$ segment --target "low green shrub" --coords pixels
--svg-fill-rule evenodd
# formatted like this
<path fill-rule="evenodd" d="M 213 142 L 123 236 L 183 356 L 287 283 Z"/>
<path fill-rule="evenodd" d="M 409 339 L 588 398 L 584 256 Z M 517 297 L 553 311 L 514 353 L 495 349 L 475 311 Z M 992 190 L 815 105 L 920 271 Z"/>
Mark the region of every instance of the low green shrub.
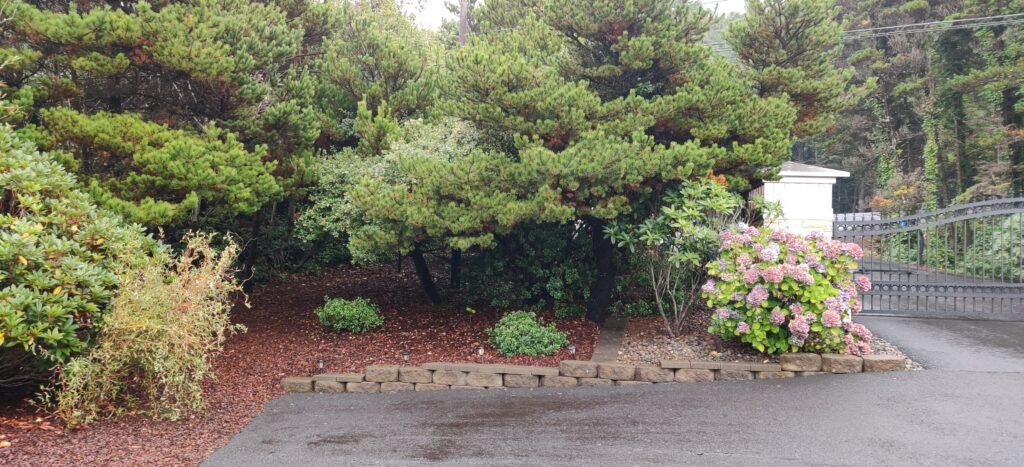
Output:
<path fill-rule="evenodd" d="M 355 333 L 363 333 L 378 328 L 384 324 L 384 320 L 380 315 L 377 307 L 365 298 L 358 298 L 351 300 L 325 297 L 326 303 L 315 310 L 316 315 L 324 326 L 333 331 L 349 331 Z"/>
<path fill-rule="evenodd" d="M 560 331 L 553 325 L 542 325 L 538 320 L 536 312 L 516 311 L 505 315 L 494 328 L 488 331 L 489 341 L 500 353 L 506 356 L 524 355 L 528 356 L 551 355 L 568 344 L 567 333 Z"/>
<path fill-rule="evenodd" d="M 212 359 L 222 351 L 225 340 L 231 333 L 244 330 L 242 326 L 230 324 L 229 316 L 234 294 L 240 290 L 233 266 L 239 247 L 230 241 L 220 253 L 211 247 L 211 236 L 199 235 L 185 239 L 187 246 L 181 255 L 165 264 L 155 264 L 121 276 L 122 285 L 104 319 L 94 347 L 87 353 L 69 360 L 58 374 L 58 386 L 50 399 L 58 416 L 71 426 L 128 413 L 140 413 L 160 419 L 176 419 L 203 407 L 203 382 L 212 376 Z"/>

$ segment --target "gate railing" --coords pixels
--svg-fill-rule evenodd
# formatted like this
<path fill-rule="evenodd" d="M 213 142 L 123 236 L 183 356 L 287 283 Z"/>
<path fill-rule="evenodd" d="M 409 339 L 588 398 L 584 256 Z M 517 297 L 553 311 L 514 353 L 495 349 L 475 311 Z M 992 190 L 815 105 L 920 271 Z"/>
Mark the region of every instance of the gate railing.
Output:
<path fill-rule="evenodd" d="M 1024 198 L 1007 198 L 959 205 L 924 213 L 883 219 L 873 213 L 837 214 L 833 226 L 833 238 L 859 244 L 865 252 L 860 271 L 869 275 L 876 286 L 864 296 L 865 313 L 918 315 L 992 317 L 1024 319 Z"/>

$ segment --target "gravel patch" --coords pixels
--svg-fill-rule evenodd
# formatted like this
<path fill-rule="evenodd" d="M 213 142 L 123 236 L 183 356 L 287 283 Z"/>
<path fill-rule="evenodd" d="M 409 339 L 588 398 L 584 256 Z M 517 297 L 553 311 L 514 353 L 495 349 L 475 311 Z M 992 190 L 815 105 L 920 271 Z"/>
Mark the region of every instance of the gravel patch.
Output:
<path fill-rule="evenodd" d="M 629 318 L 624 339 L 619 351 L 618 361 L 634 364 L 656 365 L 662 360 L 691 360 L 704 361 L 777 363 L 778 356 L 766 356 L 747 346 L 737 343 L 724 341 L 717 337 L 706 333 L 708 317 L 696 313 L 688 318 L 682 334 L 675 338 L 669 336 L 660 317 L 656 316 Z M 871 344 L 873 354 L 899 356 L 905 359 L 905 367 L 909 370 L 921 370 L 922 366 L 908 357 L 896 346 L 878 337 L 873 337 Z"/>
<path fill-rule="evenodd" d="M 922 370 L 923 366 L 919 363 L 914 361 L 907 356 L 895 345 L 879 337 L 873 337 L 871 343 L 872 353 L 878 355 L 890 355 L 904 358 L 905 364 L 905 368 L 908 370 Z"/>
<path fill-rule="evenodd" d="M 634 364 L 656 365 L 662 360 L 700 360 L 705 361 L 770 363 L 777 362 L 777 357 L 766 356 L 744 345 L 724 341 L 707 333 L 707 317 L 700 316 L 696 313 L 688 317 L 681 335 L 674 339 L 668 335 L 660 316 L 638 317 L 631 317 L 627 323 L 625 336 L 619 352 L 618 361 Z"/>

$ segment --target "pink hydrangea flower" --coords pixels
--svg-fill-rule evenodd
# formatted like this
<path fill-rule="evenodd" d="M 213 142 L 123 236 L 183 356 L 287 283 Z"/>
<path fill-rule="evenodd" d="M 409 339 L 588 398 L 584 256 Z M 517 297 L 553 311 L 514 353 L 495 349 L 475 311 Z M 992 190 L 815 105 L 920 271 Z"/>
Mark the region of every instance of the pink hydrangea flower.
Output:
<path fill-rule="evenodd" d="M 843 254 L 842 242 L 834 241 L 828 241 L 824 243 L 822 248 L 825 256 L 831 259 L 836 259 Z"/>
<path fill-rule="evenodd" d="M 801 253 L 805 253 L 809 250 L 809 246 L 808 242 L 804 240 L 797 236 L 792 236 L 786 240 L 786 246 L 789 251 L 794 252 Z"/>
<path fill-rule="evenodd" d="M 784 278 L 784 273 L 782 267 L 778 266 L 773 266 L 764 269 L 760 271 L 760 275 L 767 281 L 771 283 L 781 283 Z"/>
<path fill-rule="evenodd" d="M 791 265 L 782 265 L 782 270 L 784 275 L 805 284 L 814 284 L 814 279 L 810 272 L 807 264 Z"/>
<path fill-rule="evenodd" d="M 810 329 L 809 324 L 800 316 L 794 316 L 790 321 L 788 327 L 791 335 L 799 337 L 801 341 L 806 338 L 809 333 Z"/>
<path fill-rule="evenodd" d="M 797 315 L 801 315 L 805 312 L 801 303 L 793 303 L 790 307 L 792 314 Z"/>
<path fill-rule="evenodd" d="M 841 323 L 841 317 L 839 313 L 833 310 L 828 310 L 823 313 L 821 317 L 821 321 L 824 326 L 831 327 L 838 327 Z"/>
<path fill-rule="evenodd" d="M 858 275 L 855 279 L 856 286 L 859 291 L 863 292 L 867 292 L 871 290 L 872 286 L 870 279 L 867 275 Z"/>
<path fill-rule="evenodd" d="M 746 283 L 751 285 L 759 281 L 760 276 L 759 272 L 757 268 L 750 268 L 745 271 L 743 275 L 743 279 Z"/>
<path fill-rule="evenodd" d="M 721 308 L 716 311 L 717 318 L 724 320 L 729 319 L 731 315 L 731 311 L 727 309 L 723 308 Z"/>
<path fill-rule="evenodd" d="M 738 322 L 736 329 L 739 334 L 746 334 L 750 332 L 750 327 L 748 323 L 744 322 L 740 322 L 739 324 Z"/>
<path fill-rule="evenodd" d="M 842 302 L 836 297 L 829 297 L 825 299 L 825 305 L 827 310 L 832 311 L 839 313 L 842 309 Z"/>
<path fill-rule="evenodd" d="M 844 243 L 842 246 L 842 251 L 847 254 L 853 257 L 856 261 L 863 257 L 863 251 L 862 247 L 858 244 L 854 243 Z"/>
<path fill-rule="evenodd" d="M 701 289 L 704 293 L 709 294 L 711 294 L 715 292 L 716 281 L 713 279 L 709 279 L 702 287 Z"/>
<path fill-rule="evenodd" d="M 770 323 L 777 325 L 782 325 L 785 321 L 785 316 L 783 312 L 778 308 L 772 310 L 770 317 Z"/>

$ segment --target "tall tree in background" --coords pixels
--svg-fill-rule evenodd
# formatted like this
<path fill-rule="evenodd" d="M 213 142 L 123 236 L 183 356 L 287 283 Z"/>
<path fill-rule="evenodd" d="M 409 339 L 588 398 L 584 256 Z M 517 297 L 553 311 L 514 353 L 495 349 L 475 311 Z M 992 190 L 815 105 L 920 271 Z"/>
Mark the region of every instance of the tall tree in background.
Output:
<path fill-rule="evenodd" d="M 963 201 L 1003 196 L 1013 191 L 1013 183 L 1023 183 L 1018 148 L 1019 108 L 1019 72 L 1020 24 L 993 25 L 967 21 L 954 28 L 941 27 L 940 21 L 1002 16 L 1021 12 L 1021 2 L 940 0 L 920 1 L 873 0 L 869 1 L 841 1 L 842 14 L 851 30 L 841 59 L 856 69 L 855 83 L 865 83 L 873 79 L 878 84 L 859 105 L 843 113 L 834 132 L 808 142 L 817 150 L 811 161 L 843 168 L 854 173 L 852 198 L 842 209 L 872 208 L 883 211 L 898 212 Z M 914 24 L 930 24 L 934 27 L 924 32 L 907 29 Z"/>
<path fill-rule="evenodd" d="M 837 20 L 840 10 L 833 0 L 747 0 L 745 16 L 728 24 L 725 38 L 742 62 L 748 66 L 761 96 L 786 96 L 798 111 L 798 119 L 792 134 L 799 139 L 820 134 L 832 128 L 837 113 L 852 107 L 864 95 L 864 89 L 850 85 L 854 70 L 838 66 L 842 50 L 841 38 L 842 26 Z M 874 80 L 868 80 L 868 88 Z"/>

